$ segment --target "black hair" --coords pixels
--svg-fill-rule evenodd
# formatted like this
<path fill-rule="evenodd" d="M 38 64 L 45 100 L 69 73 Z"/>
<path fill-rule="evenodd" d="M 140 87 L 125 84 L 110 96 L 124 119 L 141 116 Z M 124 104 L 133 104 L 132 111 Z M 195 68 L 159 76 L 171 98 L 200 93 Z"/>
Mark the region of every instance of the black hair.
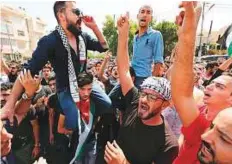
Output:
<path fill-rule="evenodd" d="M 78 87 L 82 87 L 86 85 L 91 84 L 93 81 L 93 75 L 91 73 L 83 72 L 84 73 L 80 73 L 77 78 Z"/>
<path fill-rule="evenodd" d="M 207 71 L 210 67 L 212 69 L 216 66 L 218 66 L 218 63 L 216 62 L 209 62 L 211 63 L 207 63 L 206 67 L 205 67 Z"/>
<path fill-rule="evenodd" d="M 13 83 L 7 82 L 6 83 L 2 83 L 1 86 L 1 91 L 6 91 L 13 88 Z"/>
<path fill-rule="evenodd" d="M 56 77 L 54 76 L 52 76 L 48 78 L 48 83 L 53 80 L 56 80 Z"/>
<path fill-rule="evenodd" d="M 57 13 L 61 10 L 61 9 L 65 7 L 65 5 L 66 1 L 56 1 L 54 4 L 53 9 L 55 17 L 57 21 L 58 23 L 59 21 Z"/>
<path fill-rule="evenodd" d="M 98 64 L 102 65 L 100 64 L 103 62 L 99 61 L 95 63 L 95 68 Z"/>

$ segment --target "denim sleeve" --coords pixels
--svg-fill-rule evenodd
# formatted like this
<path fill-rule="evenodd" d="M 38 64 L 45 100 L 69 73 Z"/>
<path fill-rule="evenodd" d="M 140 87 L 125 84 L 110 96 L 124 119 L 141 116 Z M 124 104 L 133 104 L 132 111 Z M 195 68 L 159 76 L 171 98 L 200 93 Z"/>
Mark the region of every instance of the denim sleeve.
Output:
<path fill-rule="evenodd" d="M 86 33 L 84 33 L 83 36 L 85 37 L 87 44 L 87 50 L 97 51 L 101 53 L 107 51 L 105 50 L 108 50 L 103 48 L 98 40 L 92 37 Z"/>
<path fill-rule="evenodd" d="M 34 52 L 33 51 L 32 57 L 28 62 L 24 64 L 24 68 L 25 68 L 30 70 L 32 75 L 39 74 L 39 72 L 46 63 L 47 63 L 49 54 L 51 53 L 51 47 L 52 47 L 50 43 L 51 43 L 51 40 L 49 40 L 48 36 L 46 36 L 39 40 L 37 47 Z"/>
<path fill-rule="evenodd" d="M 154 37 L 154 42 L 153 55 L 154 63 L 161 63 L 165 62 L 163 60 L 164 46 L 162 34 L 160 32 L 156 32 Z"/>

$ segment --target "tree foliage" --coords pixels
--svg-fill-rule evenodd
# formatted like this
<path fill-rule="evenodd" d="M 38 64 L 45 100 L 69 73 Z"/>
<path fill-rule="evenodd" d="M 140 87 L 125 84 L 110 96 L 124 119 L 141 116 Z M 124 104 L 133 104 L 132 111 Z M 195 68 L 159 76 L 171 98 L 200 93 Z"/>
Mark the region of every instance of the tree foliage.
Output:
<path fill-rule="evenodd" d="M 107 15 L 105 20 L 103 24 L 103 34 L 108 42 L 109 48 L 112 52 L 113 56 L 116 56 L 117 50 L 118 34 L 117 35 L 116 21 L 114 17 L 110 15 Z M 133 21 L 130 21 L 129 41 L 129 53 L 131 56 L 133 49 L 133 41 L 134 35 L 137 29 L 137 23 Z"/>
<path fill-rule="evenodd" d="M 177 27 L 174 23 L 167 21 L 163 21 L 159 23 L 154 26 L 153 28 L 161 32 L 162 36 L 163 36 L 164 44 L 164 57 L 169 56 L 171 54 L 172 50 L 174 47 L 176 43 L 178 38 L 177 35 Z"/>

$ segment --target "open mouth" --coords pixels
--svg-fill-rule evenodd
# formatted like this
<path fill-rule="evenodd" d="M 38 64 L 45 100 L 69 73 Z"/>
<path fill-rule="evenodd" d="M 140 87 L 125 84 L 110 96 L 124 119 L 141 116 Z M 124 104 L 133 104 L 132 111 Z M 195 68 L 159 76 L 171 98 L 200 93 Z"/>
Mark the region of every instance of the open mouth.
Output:
<path fill-rule="evenodd" d="M 146 19 L 140 19 L 140 22 L 145 23 L 146 23 Z"/>
<path fill-rule="evenodd" d="M 208 93 L 204 93 L 204 96 L 206 97 L 210 97 L 212 96 Z"/>
<path fill-rule="evenodd" d="M 141 111 L 147 111 L 149 108 L 147 105 L 141 104 L 141 108 L 140 106 Z"/>
<path fill-rule="evenodd" d="M 205 145 L 203 144 L 201 148 L 201 153 L 202 157 L 213 157 L 214 155 L 213 150 L 212 152 L 211 148 L 209 148 Z"/>

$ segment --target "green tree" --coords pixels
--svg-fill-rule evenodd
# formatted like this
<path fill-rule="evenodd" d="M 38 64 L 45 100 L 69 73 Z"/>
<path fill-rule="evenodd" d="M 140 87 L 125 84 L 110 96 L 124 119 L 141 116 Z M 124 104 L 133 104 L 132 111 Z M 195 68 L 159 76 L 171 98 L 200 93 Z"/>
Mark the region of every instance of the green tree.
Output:
<path fill-rule="evenodd" d="M 161 32 L 163 37 L 164 43 L 164 58 L 170 55 L 176 43 L 178 38 L 177 35 L 177 27 L 174 23 L 167 21 L 162 21 L 164 22 L 156 23 L 158 24 L 151 26 L 155 29 Z"/>
<path fill-rule="evenodd" d="M 116 21 L 117 21 L 113 16 L 109 15 L 107 15 L 105 20 L 103 24 L 103 34 L 108 42 L 109 48 L 112 52 L 112 55 L 115 56 L 116 56 L 117 50 L 118 37 L 116 25 Z M 129 39 L 129 55 L 131 55 L 133 50 L 133 38 L 135 33 L 137 29 L 137 23 L 133 21 L 130 21 Z"/>
<path fill-rule="evenodd" d="M 117 29 L 115 25 L 116 22 L 115 17 L 110 16 L 112 15 L 106 15 L 106 18 L 103 24 L 103 34 L 105 37 L 108 43 L 110 51 L 111 51 L 113 56 L 116 56 L 117 46 L 117 39 L 118 41 L 117 36 L 118 36 L 117 33 Z"/>

